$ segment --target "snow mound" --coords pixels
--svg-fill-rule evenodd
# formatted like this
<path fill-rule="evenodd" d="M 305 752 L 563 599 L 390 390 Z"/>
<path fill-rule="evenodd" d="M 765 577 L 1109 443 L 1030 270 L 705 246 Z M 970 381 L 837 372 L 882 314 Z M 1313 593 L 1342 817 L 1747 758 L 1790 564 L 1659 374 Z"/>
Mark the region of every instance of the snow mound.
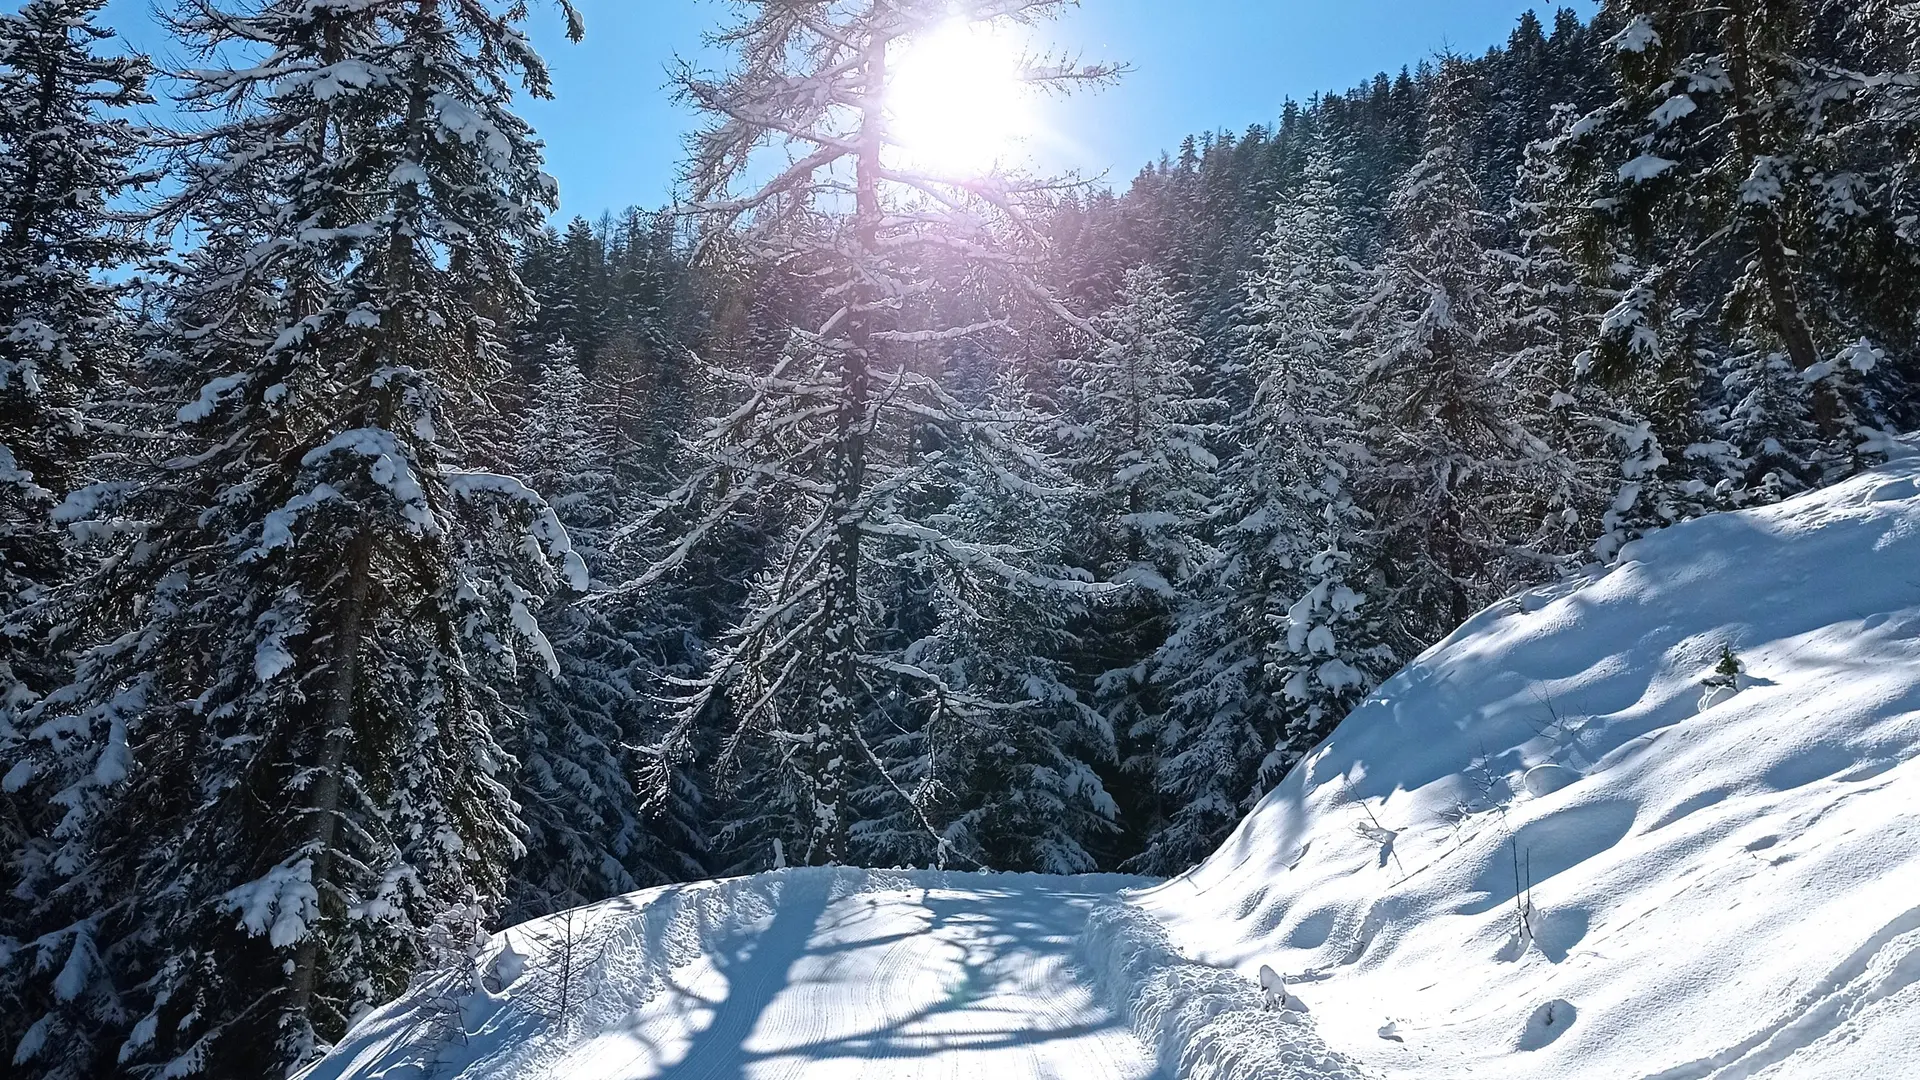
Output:
<path fill-rule="evenodd" d="M 1137 979 L 1200 978 L 1201 963 L 1231 971 L 1239 987 L 1202 986 L 1198 995 L 1268 1027 L 1247 1043 L 1277 1053 L 1288 1038 L 1335 1063 L 1323 1076 L 1585 1080 L 1772 1080 L 1920 1076 L 1920 713 L 1920 467 L 1910 459 L 1774 507 L 1719 515 L 1675 527 L 1628 547 L 1613 570 L 1523 594 L 1483 612 L 1387 683 L 1273 791 L 1213 857 L 1187 875 L 1126 899 L 1133 912 L 1097 914 L 1091 933 L 1120 933 L 1166 955 Z M 1168 1061 L 1224 1061 L 1205 1020 L 1145 1021 Z M 1274 967 L 1318 1031 L 1303 1040 L 1259 1008 L 1260 967 Z M 1183 1068 L 1180 1076 L 1257 1077 L 1294 1075 L 1254 1060 Z M 1715 678 L 1726 647 L 1742 672 Z"/>
<path fill-rule="evenodd" d="M 406 996 L 362 1018 L 331 1055 L 307 1071 L 301 1080 L 536 1080 L 553 1077 L 569 1080 L 824 1080 L 936 1076 L 965 1080 L 1144 1080 L 1156 1074 L 1149 1052 L 1075 977 L 1075 949 L 1090 911 L 1146 879 L 799 869 L 654 890 L 533 921 L 497 934 L 472 962 L 423 978 Z"/>
<path fill-rule="evenodd" d="M 1108 999 L 1121 1009 L 1144 1041 L 1150 1042 L 1163 1074 L 1189 1080 L 1226 1080 L 1237 1077 L 1259 1077 L 1265 1080 L 1362 1080 L 1362 1075 L 1349 1060 L 1329 1050 L 1314 1030 L 1300 1002 L 1282 987 L 1271 988 L 1245 981 L 1229 971 L 1185 960 L 1173 949 L 1161 924 L 1127 904 L 1113 903 L 1094 911 L 1082 939 L 1083 971 L 1092 976 Z"/>

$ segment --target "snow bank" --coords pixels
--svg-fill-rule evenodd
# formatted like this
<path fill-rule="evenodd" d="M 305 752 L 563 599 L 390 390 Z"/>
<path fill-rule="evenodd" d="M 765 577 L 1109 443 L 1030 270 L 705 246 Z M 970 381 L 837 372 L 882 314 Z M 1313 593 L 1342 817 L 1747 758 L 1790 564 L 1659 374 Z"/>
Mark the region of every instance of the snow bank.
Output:
<path fill-rule="evenodd" d="M 1276 789 L 1211 859 L 1182 878 L 1128 898 L 1136 910 L 1096 915 L 1089 937 L 1127 957 L 1106 979 L 1179 1075 L 1227 1078 L 1363 1074 L 1372 1077 L 1640 1080 L 1920 1076 L 1920 777 L 1920 466 L 1909 460 L 1775 507 L 1696 520 L 1630 546 L 1611 572 L 1525 594 L 1485 611 L 1382 687 Z M 1260 1007 L 1257 971 L 1273 966 L 1331 1051 Z M 1731 691 L 1708 687 L 1726 646 L 1744 667 Z M 1288 1064 L 1289 1045 L 1335 1063 L 1318 1074 Z"/>
<path fill-rule="evenodd" d="M 721 943 L 767 920 L 790 880 L 790 875 L 766 875 L 645 891 L 597 905 L 536 920 L 495 935 L 469 970 L 456 965 L 419 980 L 408 994 L 361 1019 L 329 1057 L 304 1073 L 301 1080 L 339 1080 L 350 1077 L 425 1077 L 442 1073 L 465 1076 L 484 1066 L 486 1076 L 540 1076 L 579 1037 L 588 1038 L 617 1025 L 620 1017 L 667 994 L 677 971 L 700 963 Z M 580 969 L 571 1014 L 557 1016 L 562 989 L 551 975 L 570 948 Z M 845 889 L 849 883 L 836 878 L 827 887 Z"/>
<path fill-rule="evenodd" d="M 1162 925 L 1131 906 L 1118 903 L 1101 907 L 1091 915 L 1081 941 L 1081 971 L 1099 986 L 1116 1012 L 1128 1018 L 1165 1075 L 1202 1080 L 1259 1077 L 1269 1080 L 1362 1080 L 1352 1063 L 1329 1050 L 1316 1034 L 1299 1001 L 1289 995 L 1281 1007 L 1270 1007 L 1265 991 L 1229 971 L 1188 961 L 1175 952 Z"/>

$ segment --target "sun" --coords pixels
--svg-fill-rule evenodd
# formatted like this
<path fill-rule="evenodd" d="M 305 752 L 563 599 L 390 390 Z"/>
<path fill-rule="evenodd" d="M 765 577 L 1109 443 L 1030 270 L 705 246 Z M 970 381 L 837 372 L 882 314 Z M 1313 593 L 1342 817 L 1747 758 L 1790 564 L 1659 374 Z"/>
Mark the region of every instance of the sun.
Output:
<path fill-rule="evenodd" d="M 907 40 L 892 60 L 887 102 L 892 140 L 907 165 L 950 176 L 976 176 L 992 170 L 1014 152 L 1029 133 L 1030 116 L 1020 69 L 1020 48 L 1003 33 L 985 25 L 955 19 Z"/>

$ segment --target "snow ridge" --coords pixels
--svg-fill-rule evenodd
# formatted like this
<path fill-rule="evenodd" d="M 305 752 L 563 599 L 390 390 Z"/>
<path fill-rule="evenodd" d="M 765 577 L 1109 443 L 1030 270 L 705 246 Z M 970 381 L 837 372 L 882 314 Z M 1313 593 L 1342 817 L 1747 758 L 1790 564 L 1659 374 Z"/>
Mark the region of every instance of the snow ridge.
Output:
<path fill-rule="evenodd" d="M 1178 953 L 1162 925 L 1150 915 L 1122 901 L 1097 907 L 1090 915 L 1079 945 L 1083 973 L 1115 1012 L 1129 1019 L 1139 1039 L 1153 1049 L 1164 1073 L 1179 1080 L 1363 1080 L 1358 1067 L 1323 1043 L 1298 1000 L 1289 998 L 1286 1008 L 1270 1009 L 1260 988 L 1229 970 L 1193 962 Z"/>
<path fill-rule="evenodd" d="M 1273 1065 L 1220 1064 L 1224 1012 L 1258 1009 L 1256 973 L 1266 966 L 1297 975 L 1290 997 L 1307 999 L 1317 1040 L 1381 1080 L 1826 1080 L 1920 1075 L 1920 907 L 1920 576 L 1920 462 L 1903 459 L 1793 500 L 1678 524 L 1626 547 L 1613 568 L 1522 594 L 1484 610 L 1381 687 L 1283 781 L 1205 864 L 1165 885 L 1120 898 L 1153 922 L 1151 935 L 1104 912 L 1091 932 L 1117 938 L 1138 974 L 1109 982 L 1173 1071 L 1204 1077 L 1298 1076 Z M 1257 1043 L 1304 1037 L 1274 1025 Z"/>

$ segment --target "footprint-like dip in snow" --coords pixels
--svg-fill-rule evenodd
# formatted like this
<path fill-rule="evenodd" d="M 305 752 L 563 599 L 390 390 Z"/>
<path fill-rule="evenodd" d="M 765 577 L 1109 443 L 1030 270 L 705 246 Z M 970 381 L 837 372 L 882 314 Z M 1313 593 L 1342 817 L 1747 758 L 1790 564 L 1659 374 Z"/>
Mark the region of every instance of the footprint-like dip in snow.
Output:
<path fill-rule="evenodd" d="M 1529 1018 L 1518 1043 L 1518 1048 L 1524 1051 L 1538 1050 L 1557 1040 L 1574 1022 L 1577 1017 L 1577 1009 L 1570 1003 L 1561 999 L 1556 999 L 1540 1005 Z"/>

